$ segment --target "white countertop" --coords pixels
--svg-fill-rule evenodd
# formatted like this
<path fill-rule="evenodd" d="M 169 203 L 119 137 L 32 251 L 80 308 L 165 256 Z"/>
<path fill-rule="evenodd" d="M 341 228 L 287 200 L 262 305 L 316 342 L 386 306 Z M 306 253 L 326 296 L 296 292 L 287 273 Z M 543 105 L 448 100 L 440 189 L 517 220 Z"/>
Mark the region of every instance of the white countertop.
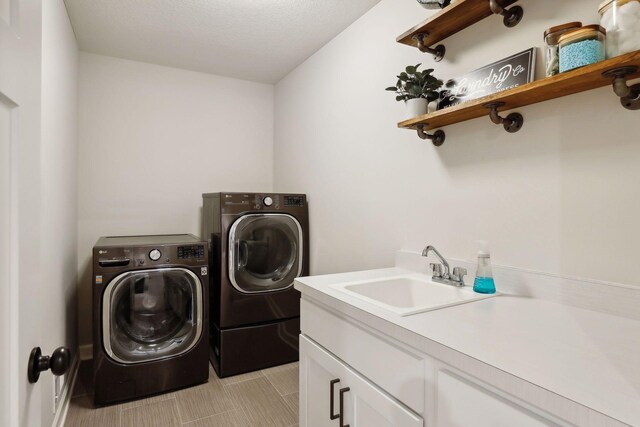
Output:
<path fill-rule="evenodd" d="M 627 424 L 640 426 L 640 321 L 574 307 L 544 300 L 502 295 L 488 299 L 405 317 L 401 317 L 328 286 L 349 281 L 383 278 L 405 274 L 420 275 L 411 271 L 395 268 L 300 278 L 296 280 L 296 289 L 329 305 L 337 299 L 361 310 L 359 320 L 366 323 L 367 317 L 373 315 L 386 321 L 387 329 L 380 331 L 394 336 L 392 328 L 397 325 L 419 336 L 436 342 Z"/>

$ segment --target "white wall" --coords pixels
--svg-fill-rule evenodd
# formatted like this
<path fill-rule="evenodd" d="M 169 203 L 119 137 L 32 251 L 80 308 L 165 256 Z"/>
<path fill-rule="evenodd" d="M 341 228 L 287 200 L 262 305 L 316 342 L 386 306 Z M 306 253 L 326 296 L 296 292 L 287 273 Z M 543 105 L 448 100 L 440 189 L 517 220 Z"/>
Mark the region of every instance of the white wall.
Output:
<path fill-rule="evenodd" d="M 490 240 L 494 263 L 528 269 L 640 285 L 637 243 L 640 239 L 640 168 L 639 113 L 623 110 L 609 87 L 519 109 L 525 118 L 524 128 L 517 134 L 508 134 L 485 117 L 446 128 L 447 141 L 440 149 L 419 140 L 414 132 L 396 129 L 396 123 L 405 117 L 404 106 L 383 88 L 395 84 L 395 75 L 407 65 L 422 62 L 444 80 L 534 46 L 541 46 L 545 28 L 570 21 L 597 22 L 598 0 L 543 0 L 524 2 L 525 20 L 514 29 L 505 28 L 498 17 L 490 18 L 446 40 L 447 58 L 439 64 L 417 50 L 395 43 L 396 36 L 425 18 L 428 13 L 413 1 L 384 0 L 276 85 L 274 185 L 277 191 L 307 192 L 310 200 L 312 274 L 391 266 L 395 249 L 418 249 L 433 243 L 448 258 L 474 259 L 476 239 Z"/>
<path fill-rule="evenodd" d="M 48 326 L 41 332 L 43 354 L 50 354 L 55 348 L 65 345 L 75 355 L 77 347 L 76 291 L 77 275 L 77 187 L 76 176 L 77 154 L 77 90 L 78 50 L 74 34 L 62 1 L 42 1 L 42 129 L 41 174 L 42 186 L 41 231 L 40 235 L 42 283 L 40 287 L 43 306 L 41 324 Z M 42 374 L 37 386 L 42 392 L 42 425 L 51 425 L 53 418 L 53 386 L 54 376 L 48 372 Z"/>
<path fill-rule="evenodd" d="M 272 191 L 273 143 L 273 86 L 85 53 L 81 53 L 79 84 L 79 150 L 78 187 L 79 207 L 78 266 L 81 277 L 79 288 L 79 332 L 81 344 L 91 344 L 91 250 L 99 236 L 110 235 L 184 233 L 200 234 L 201 193 L 220 191 Z"/>

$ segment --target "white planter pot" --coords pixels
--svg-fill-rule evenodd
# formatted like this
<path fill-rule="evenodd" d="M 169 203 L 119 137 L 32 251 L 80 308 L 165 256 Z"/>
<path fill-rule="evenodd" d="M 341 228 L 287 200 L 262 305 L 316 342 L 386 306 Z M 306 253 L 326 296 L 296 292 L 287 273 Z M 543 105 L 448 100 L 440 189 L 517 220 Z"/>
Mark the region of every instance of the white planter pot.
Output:
<path fill-rule="evenodd" d="M 409 118 L 413 118 L 422 115 L 427 114 L 428 110 L 428 101 L 423 98 L 418 98 L 416 99 L 411 99 L 406 101 L 405 103 L 407 107 L 408 111 Z"/>

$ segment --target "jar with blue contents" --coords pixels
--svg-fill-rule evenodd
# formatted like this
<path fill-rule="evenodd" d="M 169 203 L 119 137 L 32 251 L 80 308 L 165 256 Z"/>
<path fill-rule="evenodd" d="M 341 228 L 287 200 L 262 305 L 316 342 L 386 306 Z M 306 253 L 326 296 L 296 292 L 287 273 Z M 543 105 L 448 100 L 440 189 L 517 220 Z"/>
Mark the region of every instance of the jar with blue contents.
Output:
<path fill-rule="evenodd" d="M 561 36 L 559 41 L 560 53 L 560 72 L 565 72 L 602 61 L 606 59 L 605 46 L 606 30 L 602 27 L 598 25 L 589 25 L 566 33 Z"/>

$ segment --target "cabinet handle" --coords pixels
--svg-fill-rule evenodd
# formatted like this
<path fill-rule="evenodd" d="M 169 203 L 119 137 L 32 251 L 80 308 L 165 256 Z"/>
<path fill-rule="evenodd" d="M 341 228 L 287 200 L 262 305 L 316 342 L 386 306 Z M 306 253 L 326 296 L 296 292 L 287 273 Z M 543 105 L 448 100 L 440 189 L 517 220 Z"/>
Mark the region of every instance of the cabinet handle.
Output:
<path fill-rule="evenodd" d="M 339 414 L 340 422 L 339 420 L 340 427 L 350 427 L 349 424 L 344 425 L 344 393 L 350 391 L 350 387 L 347 387 L 340 389 L 340 400 L 339 404 L 340 408 L 340 412 Z"/>
<path fill-rule="evenodd" d="M 339 413 L 334 415 L 334 388 L 335 384 L 339 383 L 341 379 L 335 379 L 330 381 L 330 420 L 334 420 L 339 418 L 340 417 Z"/>

